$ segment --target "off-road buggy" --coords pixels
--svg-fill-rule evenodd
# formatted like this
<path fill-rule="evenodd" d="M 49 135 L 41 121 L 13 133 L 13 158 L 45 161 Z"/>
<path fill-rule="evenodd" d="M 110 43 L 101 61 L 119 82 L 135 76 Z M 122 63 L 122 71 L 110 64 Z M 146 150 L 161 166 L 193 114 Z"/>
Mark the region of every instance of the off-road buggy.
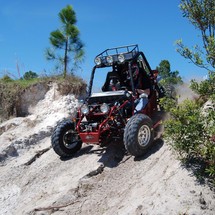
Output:
<path fill-rule="evenodd" d="M 52 147 L 57 154 L 62 157 L 71 156 L 82 148 L 82 143 L 93 144 L 97 144 L 104 146 L 111 142 L 116 140 L 123 141 L 126 149 L 131 155 L 139 156 L 145 153 L 152 144 L 154 140 L 155 132 L 156 127 L 160 124 L 160 118 L 157 117 L 159 106 L 158 102 L 161 93 L 157 85 L 157 71 L 151 69 L 149 64 L 143 52 L 139 51 L 138 45 L 131 45 L 107 49 L 95 57 L 95 66 L 93 67 L 88 90 L 88 95 L 78 110 L 75 118 L 62 121 L 58 124 L 53 132 L 51 139 Z M 150 82 L 150 95 L 146 106 L 140 113 L 135 113 L 135 102 L 140 98 L 135 88 L 133 77 L 133 64 L 139 69 L 144 71 Z M 95 74 L 98 75 L 97 70 L 106 67 L 112 68 L 112 72 L 107 74 L 107 78 L 101 92 L 97 93 L 92 93 L 93 83 Z M 118 77 L 119 81 L 115 81 Z"/>

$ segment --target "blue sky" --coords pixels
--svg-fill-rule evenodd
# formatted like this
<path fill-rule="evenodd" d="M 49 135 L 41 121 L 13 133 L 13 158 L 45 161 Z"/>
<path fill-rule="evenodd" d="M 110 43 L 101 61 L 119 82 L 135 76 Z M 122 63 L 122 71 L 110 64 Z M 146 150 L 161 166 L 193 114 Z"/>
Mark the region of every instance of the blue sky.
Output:
<path fill-rule="evenodd" d="M 46 48 L 50 46 L 49 41 L 50 32 L 60 27 L 58 14 L 62 8 L 69 4 L 73 6 L 78 20 L 77 25 L 81 33 L 81 38 L 85 45 L 86 58 L 82 65 L 83 71 L 76 73 L 88 82 L 90 76 L 91 70 L 94 65 L 94 57 L 105 49 L 113 47 L 131 44 L 139 44 L 139 49 L 144 52 L 152 68 L 156 68 L 162 60 L 166 59 L 170 61 L 172 71 L 178 70 L 184 79 L 199 78 L 206 75 L 207 71 L 199 68 L 190 63 L 176 52 L 175 40 L 182 38 L 185 44 L 190 46 L 201 43 L 200 33 L 184 18 L 178 6 L 180 2 L 179 0 L 153 0 L 149 1 L 137 0 L 128 1 L 122 0 L 110 0 L 106 1 L 98 0 L 73 0 L 69 1 L 65 0 L 39 0 L 35 1 L 23 0 L 0 0 L 0 76 L 8 72 L 18 78 L 19 75 L 16 66 L 18 62 L 21 75 L 30 70 L 42 75 L 45 71 L 48 73 L 52 71 L 54 67 L 54 62 L 48 62 L 45 58 L 44 52 Z"/>

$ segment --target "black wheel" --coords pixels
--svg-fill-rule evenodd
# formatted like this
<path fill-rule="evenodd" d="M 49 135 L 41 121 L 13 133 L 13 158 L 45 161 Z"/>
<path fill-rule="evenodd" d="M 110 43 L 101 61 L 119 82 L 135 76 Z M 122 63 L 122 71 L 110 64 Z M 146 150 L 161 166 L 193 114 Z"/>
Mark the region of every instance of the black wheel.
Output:
<path fill-rule="evenodd" d="M 72 155 L 81 149 L 82 146 L 82 142 L 77 132 L 76 131 L 74 123 L 70 120 L 65 120 L 58 124 L 53 133 L 51 139 L 51 143 L 54 150 L 59 156 L 63 157 L 67 157 Z"/>
<path fill-rule="evenodd" d="M 152 125 L 152 120 L 147 116 L 143 114 L 137 114 L 133 116 L 132 116 L 128 122 L 125 128 L 124 135 L 124 143 L 125 147 L 130 154 L 137 157 L 143 155 L 152 144 L 154 139 L 154 131 Z"/>

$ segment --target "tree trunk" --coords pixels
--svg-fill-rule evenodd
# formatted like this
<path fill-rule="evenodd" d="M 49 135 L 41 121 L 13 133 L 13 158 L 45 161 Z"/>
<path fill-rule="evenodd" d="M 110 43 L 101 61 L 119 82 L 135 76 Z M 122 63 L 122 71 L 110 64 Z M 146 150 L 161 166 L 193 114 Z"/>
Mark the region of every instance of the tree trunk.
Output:
<path fill-rule="evenodd" d="M 68 50 L 68 38 L 65 45 L 64 63 L 64 68 L 63 77 L 66 78 L 67 72 L 67 66 L 68 60 L 67 56 Z"/>

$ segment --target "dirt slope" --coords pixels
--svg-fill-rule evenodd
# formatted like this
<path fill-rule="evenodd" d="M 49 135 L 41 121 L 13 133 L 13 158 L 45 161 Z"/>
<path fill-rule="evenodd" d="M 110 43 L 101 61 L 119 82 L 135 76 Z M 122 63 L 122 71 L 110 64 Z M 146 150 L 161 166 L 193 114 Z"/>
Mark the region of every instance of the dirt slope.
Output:
<path fill-rule="evenodd" d="M 61 160 L 50 147 L 50 135 L 54 125 L 61 119 L 68 116 L 77 106 L 77 100 L 72 96 L 59 96 L 54 86 L 47 94 L 44 99 L 39 102 L 36 107 L 32 108 L 30 116 L 23 118 L 18 118 L 12 119 L 0 125 L 0 170 L 1 174 L 0 181 L 0 214 L 30 214 L 90 214 L 100 215 L 103 214 L 110 215 L 117 214 L 122 215 L 127 214 L 131 215 L 152 214 L 198 214 L 214 214 L 215 208 L 215 194 L 205 185 L 199 185 L 191 174 L 179 164 L 175 156 L 169 148 L 167 143 L 160 139 L 156 141 L 152 150 L 140 159 L 136 159 L 128 154 L 123 150 L 123 146 L 118 143 L 113 143 L 106 148 L 101 148 L 97 146 L 84 145 L 82 149 L 75 157 L 65 160 Z"/>

